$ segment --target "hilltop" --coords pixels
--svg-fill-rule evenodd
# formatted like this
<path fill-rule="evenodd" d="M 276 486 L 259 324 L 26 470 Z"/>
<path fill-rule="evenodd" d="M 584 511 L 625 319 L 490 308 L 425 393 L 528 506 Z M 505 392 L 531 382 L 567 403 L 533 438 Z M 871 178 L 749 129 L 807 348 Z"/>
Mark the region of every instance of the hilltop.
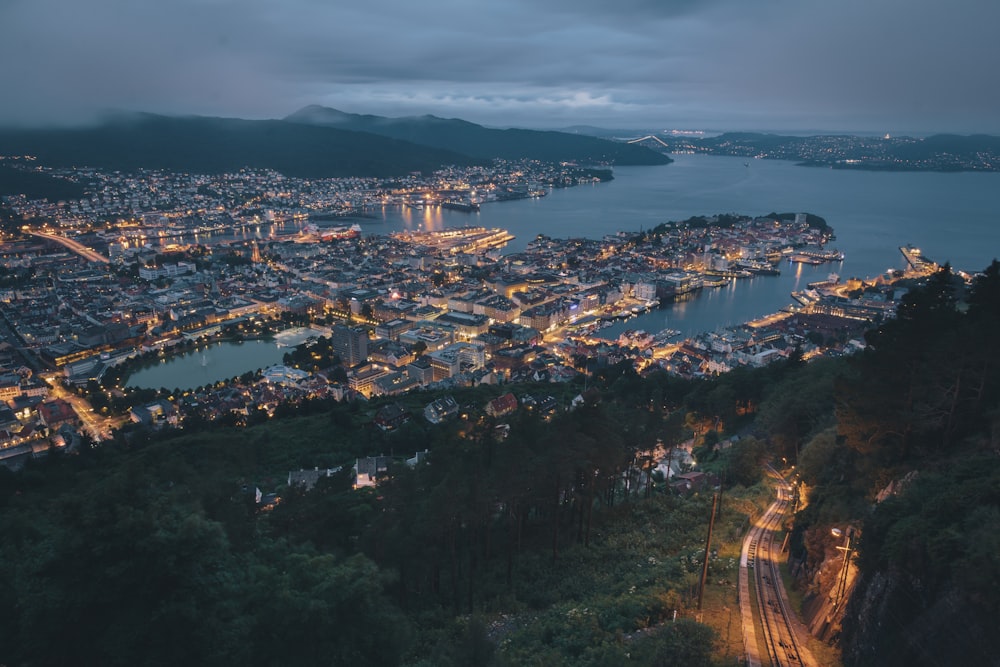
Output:
<path fill-rule="evenodd" d="M 162 169 L 180 172 L 217 173 L 237 171 L 243 167 L 272 169 L 293 177 L 393 176 L 413 171 L 429 171 L 448 164 L 465 165 L 475 164 L 477 160 L 464 155 L 370 134 L 270 120 L 257 121 L 226 118 L 196 117 L 171 117 L 149 114 L 138 114 L 115 118 L 95 127 L 0 131 L 0 154 L 33 154 L 41 164 L 52 167 L 94 167 L 112 170 Z"/>
<path fill-rule="evenodd" d="M 628 165 L 644 165 L 667 164 L 672 160 L 663 154 L 644 147 L 585 135 L 562 132 L 519 129 L 493 129 L 458 119 L 445 119 L 430 115 L 394 118 L 349 113 L 326 107 L 311 105 L 284 118 L 288 122 L 372 133 L 425 146 L 453 151 L 476 158 L 529 159 L 551 162 L 571 162 Z"/>
<path fill-rule="evenodd" d="M 526 130 L 492 130 L 464 121 L 428 117 L 395 119 L 356 115 L 311 106 L 283 120 L 253 120 L 207 117 L 173 117 L 151 114 L 124 114 L 90 127 L 34 129 L 0 129 L 0 155 L 32 155 L 49 168 L 89 167 L 126 171 L 154 169 L 193 173 L 224 173 L 246 168 L 273 169 L 287 176 L 305 178 L 356 177 L 389 177 L 415 172 L 428 172 L 447 166 L 484 164 L 495 158 L 595 164 L 664 164 L 671 161 L 667 156 L 645 148 L 585 136 Z"/>

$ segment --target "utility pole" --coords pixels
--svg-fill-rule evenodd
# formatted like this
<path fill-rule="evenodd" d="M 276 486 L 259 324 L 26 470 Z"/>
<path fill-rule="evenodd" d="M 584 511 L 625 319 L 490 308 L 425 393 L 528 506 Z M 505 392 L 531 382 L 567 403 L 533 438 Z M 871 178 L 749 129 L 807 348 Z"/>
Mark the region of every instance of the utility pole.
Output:
<path fill-rule="evenodd" d="M 718 494 L 713 494 L 713 503 L 705 549 L 701 579 L 699 590 L 697 610 L 701 611 L 702 607 L 703 595 L 707 577 L 708 565 L 710 550 L 711 539 L 714 526 L 714 521 L 716 512 L 716 508 L 718 500 Z"/>

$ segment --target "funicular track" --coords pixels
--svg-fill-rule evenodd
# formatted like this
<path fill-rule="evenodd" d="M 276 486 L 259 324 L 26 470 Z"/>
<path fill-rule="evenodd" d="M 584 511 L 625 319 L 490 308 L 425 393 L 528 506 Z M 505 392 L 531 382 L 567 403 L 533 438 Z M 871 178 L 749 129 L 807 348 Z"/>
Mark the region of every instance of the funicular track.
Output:
<path fill-rule="evenodd" d="M 793 624 L 794 615 L 788 607 L 779 570 L 780 545 L 776 548 L 773 543 L 774 534 L 780 529 L 786 512 L 791 502 L 791 488 L 774 470 L 768 472 L 777 480 L 777 498 L 763 515 L 750 529 L 744 551 L 745 564 L 756 591 L 756 613 L 761 625 L 762 642 L 748 641 L 748 665 L 772 665 L 778 667 L 811 667 L 815 664 L 808 652 L 802 646 Z M 744 630 L 754 634 L 754 627 Z"/>

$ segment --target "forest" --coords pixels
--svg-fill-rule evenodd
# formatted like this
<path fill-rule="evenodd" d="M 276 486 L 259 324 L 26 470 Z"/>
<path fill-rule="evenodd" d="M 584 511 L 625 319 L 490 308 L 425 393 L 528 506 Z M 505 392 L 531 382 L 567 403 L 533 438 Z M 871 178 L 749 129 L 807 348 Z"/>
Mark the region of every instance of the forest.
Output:
<path fill-rule="evenodd" d="M 1000 352 L 992 340 L 1000 320 L 1000 264 L 993 263 L 968 287 L 947 268 L 907 294 L 896 317 L 867 334 L 867 350 L 854 357 L 803 362 L 797 354 L 769 366 L 690 382 L 660 373 L 639 376 L 628 363 L 601 368 L 584 384 L 467 388 L 453 393 L 462 413 L 450 422 L 432 426 L 418 415 L 435 393 L 412 394 L 400 402 L 414 417 L 392 433 L 371 424 L 384 400 L 307 402 L 282 417 L 244 428 L 118 432 L 114 441 L 71 454 L 55 452 L 17 472 L 0 470 L 0 657 L 3 664 L 153 665 L 157 664 L 342 665 L 703 665 L 732 664 L 739 653 L 739 618 L 731 619 L 740 538 L 748 523 L 774 496 L 761 474 L 765 461 L 798 473 L 804 502 L 789 540 L 793 558 L 804 564 L 798 583 L 807 599 L 824 555 L 819 536 L 837 524 L 857 527 L 859 576 L 838 638 L 845 664 L 950 664 L 958 654 L 971 664 L 987 664 L 1000 647 L 988 624 L 1000 604 L 1000 467 L 998 463 Z M 693 438 L 695 458 L 712 483 L 705 489 L 680 492 L 653 470 L 657 460 Z M 552 416 L 525 409 L 500 419 L 482 414 L 483 405 L 508 389 L 519 395 L 553 393 L 560 407 Z M 703 615 L 695 606 L 714 485 L 721 493 Z M 352 489 L 354 459 L 381 453 L 394 461 L 376 487 Z M 286 484 L 290 470 L 333 469 L 310 490 Z M 280 499 L 266 508 L 257 503 L 257 490 Z M 426 459 L 412 466 L 402 461 L 426 449 Z"/>

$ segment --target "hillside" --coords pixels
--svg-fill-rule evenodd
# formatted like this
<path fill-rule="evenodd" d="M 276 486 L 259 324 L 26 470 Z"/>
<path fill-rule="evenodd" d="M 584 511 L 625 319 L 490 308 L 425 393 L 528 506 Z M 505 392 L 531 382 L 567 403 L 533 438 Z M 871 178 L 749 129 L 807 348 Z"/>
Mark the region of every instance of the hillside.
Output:
<path fill-rule="evenodd" d="M 942 134 L 920 138 L 886 135 L 877 137 L 841 134 L 831 135 L 797 136 L 747 132 L 727 132 L 717 136 L 699 137 L 664 135 L 658 137 L 674 152 L 694 152 L 716 155 L 793 160 L 804 166 L 820 166 L 833 168 L 890 171 L 997 171 L 1000 167 L 1000 137 L 979 134 L 967 136 Z"/>
<path fill-rule="evenodd" d="M 236 119 L 199 117 L 177 118 L 146 114 L 113 119 L 97 127 L 20 130 L 0 130 L 0 154 L 31 154 L 48 167 L 88 166 L 114 170 L 160 169 L 180 172 L 217 173 L 236 171 L 245 167 L 276 170 L 288 176 L 310 178 L 361 176 L 381 177 L 400 175 L 415 171 L 430 171 L 445 165 L 471 165 L 479 160 L 442 149 L 436 149 L 378 135 L 274 120 L 256 121 Z"/>
<path fill-rule="evenodd" d="M 803 501 L 788 543 L 805 605 L 831 597 L 829 569 L 844 562 L 830 527 L 853 529 L 857 575 L 840 630 L 826 637 L 842 646 L 845 665 L 991 664 L 1000 647 L 992 622 L 1000 608 L 1000 458 L 997 454 L 1000 350 L 993 339 L 1000 324 L 1000 263 L 994 263 L 968 288 L 946 269 L 907 292 L 895 318 L 869 332 L 864 354 L 804 363 L 798 355 L 759 369 L 739 369 L 718 377 L 686 381 L 661 372 L 639 376 L 628 362 L 602 367 L 583 383 L 458 387 L 452 395 L 467 413 L 439 426 L 419 417 L 436 392 L 352 402 L 314 399 L 241 429 L 191 423 L 182 432 L 131 425 L 103 445 L 34 462 L 19 472 L 0 471 L 0 625 L 0 663 L 141 665 L 149 655 L 180 664 L 244 664 L 505 665 L 731 664 L 740 647 L 738 620 L 718 620 L 717 635 L 695 621 L 698 576 L 711 494 L 672 491 L 652 470 L 656 442 L 671 451 L 694 436 L 697 465 L 724 486 L 725 508 L 715 524 L 719 554 L 709 562 L 706 622 L 730 610 L 741 532 L 772 491 L 760 484 L 762 460 L 795 462 Z M 488 401 L 507 389 L 523 396 L 550 393 L 564 407 L 580 392 L 583 405 L 545 417 L 524 408 L 498 421 L 482 411 Z M 377 489 L 352 489 L 351 463 L 382 451 L 394 454 Z M 289 470 L 339 467 L 310 492 L 285 484 Z M 374 414 L 392 401 L 414 418 L 389 434 L 373 425 Z M 278 493 L 281 502 L 265 511 L 255 503 L 255 490 Z M 426 449 L 427 460 L 410 468 L 402 459 Z"/>
<path fill-rule="evenodd" d="M 799 514 L 791 544 L 810 597 L 822 603 L 830 589 L 829 564 L 836 571 L 843 560 L 829 534 L 833 526 L 855 531 L 857 580 L 843 615 L 842 632 L 829 635 L 841 645 L 845 665 L 895 665 L 994 664 L 1000 645 L 992 623 L 1000 609 L 1000 465 L 997 444 L 1000 380 L 995 370 L 1000 360 L 994 338 L 1000 322 L 1000 265 L 996 261 L 967 288 L 945 268 L 902 299 L 897 318 L 866 334 L 867 351 L 846 361 L 830 392 L 834 419 L 813 429 L 813 437 L 800 438 L 799 472 L 804 485 L 806 506 Z"/>
<path fill-rule="evenodd" d="M 40 198 L 47 198 L 54 201 L 60 199 L 78 199 L 84 195 L 85 188 L 83 184 L 63 178 L 55 177 L 45 173 L 28 171 L 0 165 L 0 196 L 22 194 L 31 199 Z"/>
<path fill-rule="evenodd" d="M 668 164 L 672 160 L 665 155 L 641 146 L 611 141 L 581 134 L 571 134 L 563 132 L 516 129 L 492 129 L 458 119 L 446 119 L 430 116 L 391 118 L 346 113 L 338 110 L 314 105 L 302 109 L 285 118 L 289 122 L 373 133 L 422 145 L 453 151 L 477 158 L 532 159 L 549 162 L 571 161 L 586 164 L 642 165 Z"/>

